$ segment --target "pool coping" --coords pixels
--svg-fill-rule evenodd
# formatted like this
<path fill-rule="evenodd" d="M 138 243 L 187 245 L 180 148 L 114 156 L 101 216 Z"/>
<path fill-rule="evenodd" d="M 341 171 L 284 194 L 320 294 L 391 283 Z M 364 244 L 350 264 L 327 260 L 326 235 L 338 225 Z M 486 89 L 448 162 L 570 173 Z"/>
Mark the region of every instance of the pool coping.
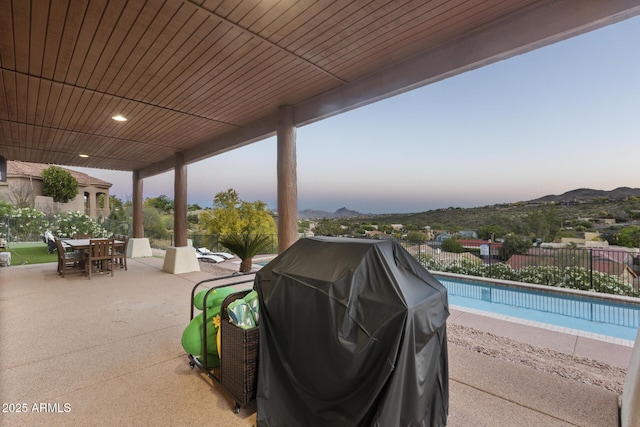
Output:
<path fill-rule="evenodd" d="M 581 330 L 564 327 L 542 322 L 519 318 L 490 312 L 462 306 L 451 304 L 451 308 L 461 312 L 464 312 L 508 322 L 547 330 L 591 339 L 617 345 L 634 348 L 635 341 L 606 335 L 589 332 Z"/>

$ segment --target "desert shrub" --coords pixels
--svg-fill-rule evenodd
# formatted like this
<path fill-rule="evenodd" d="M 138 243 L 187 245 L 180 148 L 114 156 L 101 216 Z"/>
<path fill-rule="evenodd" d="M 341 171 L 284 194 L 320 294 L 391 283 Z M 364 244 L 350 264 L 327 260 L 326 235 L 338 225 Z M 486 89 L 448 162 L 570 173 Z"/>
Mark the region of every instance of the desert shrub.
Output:
<path fill-rule="evenodd" d="M 77 234 L 90 234 L 94 237 L 108 237 L 111 233 L 104 229 L 100 224 L 84 213 L 78 212 L 73 212 L 69 213 L 62 213 L 54 216 L 53 220 L 49 226 L 53 234 L 58 237 L 65 238 L 70 238 Z"/>

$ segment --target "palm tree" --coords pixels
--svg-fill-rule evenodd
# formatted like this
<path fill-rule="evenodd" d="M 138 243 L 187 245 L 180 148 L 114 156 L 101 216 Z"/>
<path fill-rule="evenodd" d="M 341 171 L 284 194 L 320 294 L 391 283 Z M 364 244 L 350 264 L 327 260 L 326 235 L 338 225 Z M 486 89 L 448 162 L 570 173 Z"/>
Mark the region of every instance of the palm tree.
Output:
<path fill-rule="evenodd" d="M 219 241 L 224 246 L 231 252 L 238 256 L 241 260 L 240 268 L 239 270 L 241 273 L 250 272 L 252 268 L 252 258 L 259 253 L 268 249 L 271 242 L 270 236 L 257 234 L 244 233 L 242 234 L 235 233 L 226 236 Z"/>

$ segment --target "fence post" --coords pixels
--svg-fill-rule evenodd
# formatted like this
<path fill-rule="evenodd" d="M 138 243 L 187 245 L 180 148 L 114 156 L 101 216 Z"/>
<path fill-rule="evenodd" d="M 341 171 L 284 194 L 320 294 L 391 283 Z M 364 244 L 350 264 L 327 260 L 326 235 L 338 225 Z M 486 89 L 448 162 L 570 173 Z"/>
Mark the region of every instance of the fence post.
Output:
<path fill-rule="evenodd" d="M 593 290 L 593 251 L 590 247 L 589 252 L 589 263 L 590 269 L 589 267 L 590 277 L 590 289 Z"/>

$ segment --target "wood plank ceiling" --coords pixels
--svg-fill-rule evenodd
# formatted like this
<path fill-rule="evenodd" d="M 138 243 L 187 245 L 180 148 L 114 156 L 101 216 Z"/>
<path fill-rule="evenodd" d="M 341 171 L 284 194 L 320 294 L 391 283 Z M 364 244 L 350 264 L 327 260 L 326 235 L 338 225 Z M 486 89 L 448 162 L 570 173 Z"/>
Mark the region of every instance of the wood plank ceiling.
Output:
<path fill-rule="evenodd" d="M 640 13 L 637 0 L 612 0 L 607 7 L 598 6 L 599 0 L 420 0 L 222 0 L 0 0 L 0 155 L 10 160 L 146 172 L 147 176 L 171 167 L 176 152 L 184 152 L 189 163 L 275 134 L 278 106 L 294 105 L 297 124 L 308 123 L 451 75 Z M 494 31 L 497 40 L 507 39 L 509 27 L 548 26 L 548 30 L 523 38 L 475 58 L 476 47 Z M 465 62 L 444 64 L 443 58 L 465 58 Z M 110 118 L 119 113 L 130 120 L 118 123 Z"/>

